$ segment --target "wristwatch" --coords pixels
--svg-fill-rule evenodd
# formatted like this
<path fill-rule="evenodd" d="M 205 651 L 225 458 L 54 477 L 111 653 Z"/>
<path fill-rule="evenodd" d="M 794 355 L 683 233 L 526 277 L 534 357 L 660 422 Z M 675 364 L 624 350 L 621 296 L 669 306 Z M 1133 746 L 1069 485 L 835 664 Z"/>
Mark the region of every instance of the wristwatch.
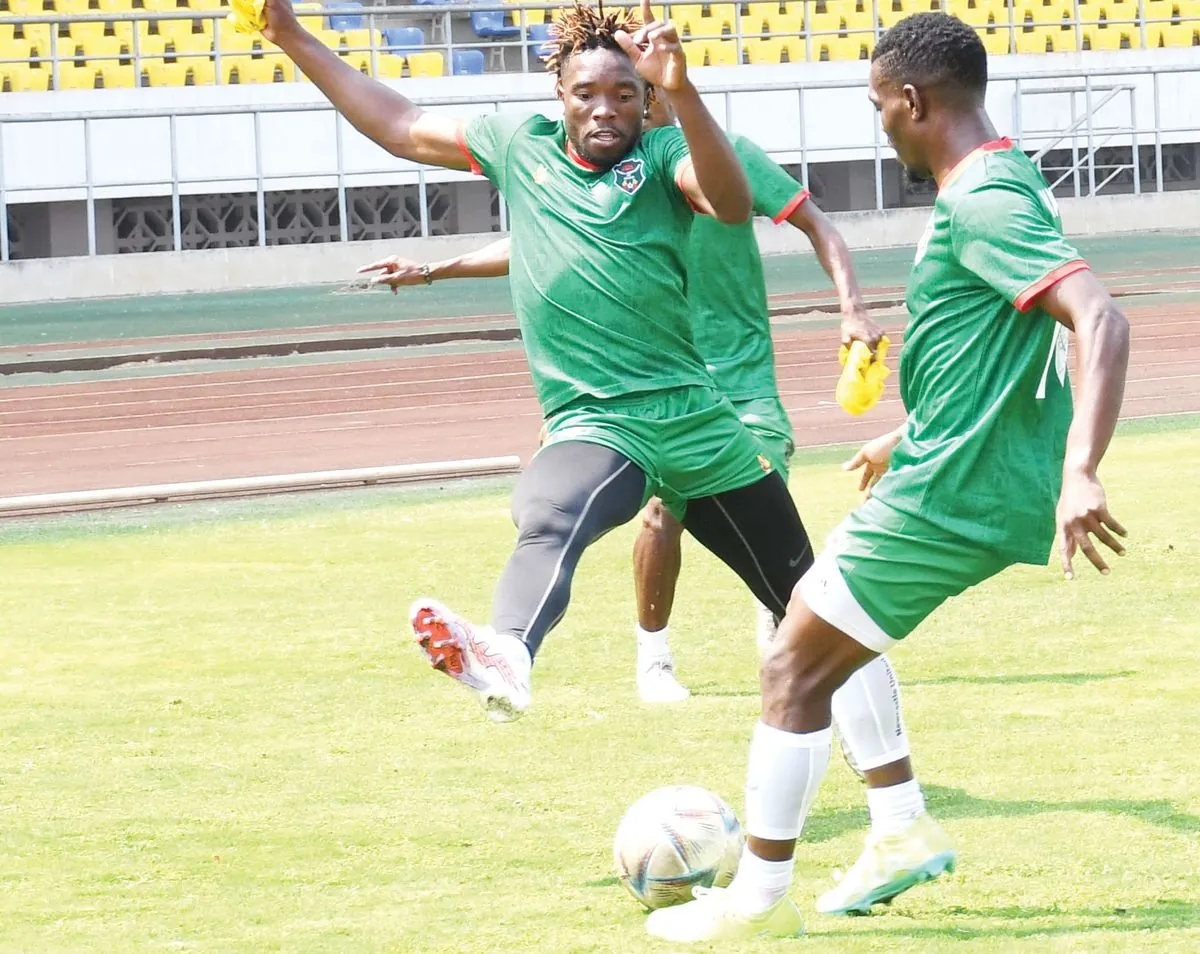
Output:
<path fill-rule="evenodd" d="M 420 268 L 421 274 L 426 285 L 432 285 L 433 281 L 428 263 L 423 263 Z"/>

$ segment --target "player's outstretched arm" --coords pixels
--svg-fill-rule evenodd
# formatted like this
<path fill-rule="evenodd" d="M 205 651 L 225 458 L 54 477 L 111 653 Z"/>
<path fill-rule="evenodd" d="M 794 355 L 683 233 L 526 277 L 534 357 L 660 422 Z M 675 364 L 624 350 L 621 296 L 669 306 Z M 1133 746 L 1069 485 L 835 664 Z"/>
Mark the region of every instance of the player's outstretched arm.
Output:
<path fill-rule="evenodd" d="M 1036 303 L 1075 334 L 1077 345 L 1077 396 L 1073 420 L 1068 434 L 1061 495 L 1056 509 L 1064 574 L 1073 579 L 1072 558 L 1078 548 L 1101 573 L 1107 573 L 1109 568 L 1092 541 L 1093 536 L 1118 555 L 1124 555 L 1124 545 L 1116 538 L 1126 536 L 1126 530 L 1109 514 L 1105 493 L 1096 472 L 1116 427 L 1123 397 L 1129 353 L 1129 322 L 1091 270 L 1072 273 L 1046 291 Z"/>
<path fill-rule="evenodd" d="M 266 0 L 264 7 L 266 25 L 262 32 L 265 38 L 279 46 L 299 68 L 358 130 L 392 154 L 418 162 L 457 169 L 468 169 L 468 160 L 458 145 L 460 124 L 453 119 L 424 111 L 402 95 L 363 74 L 336 55 L 300 25 L 288 0 Z"/>
<path fill-rule="evenodd" d="M 836 288 L 842 315 L 841 331 L 843 343 L 848 344 L 854 340 L 862 340 L 874 350 L 883 334 L 882 328 L 869 317 L 852 263 L 850 253 L 841 234 L 811 198 L 798 205 L 788 219 L 789 223 L 804 232 L 811 243 L 820 263 Z"/>
<path fill-rule="evenodd" d="M 663 90 L 675 112 L 690 151 L 691 163 L 681 178 L 680 186 L 695 206 L 727 224 L 737 224 L 746 221 L 752 213 L 752 199 L 748 181 L 728 139 L 709 112 L 687 74 L 686 62 L 678 33 L 671 23 L 654 20 L 649 0 L 642 0 L 641 9 L 644 26 L 631 36 L 619 31 L 616 38 L 646 81 Z"/>
<path fill-rule="evenodd" d="M 511 239 L 506 237 L 477 250 L 455 257 L 431 263 L 422 263 L 394 256 L 360 267 L 357 271 L 361 274 L 377 271 L 381 273 L 372 279 L 372 284 L 390 287 L 394 294 L 400 287 L 422 284 L 430 284 L 434 281 L 461 278 L 501 277 L 508 274 L 510 257 Z"/>

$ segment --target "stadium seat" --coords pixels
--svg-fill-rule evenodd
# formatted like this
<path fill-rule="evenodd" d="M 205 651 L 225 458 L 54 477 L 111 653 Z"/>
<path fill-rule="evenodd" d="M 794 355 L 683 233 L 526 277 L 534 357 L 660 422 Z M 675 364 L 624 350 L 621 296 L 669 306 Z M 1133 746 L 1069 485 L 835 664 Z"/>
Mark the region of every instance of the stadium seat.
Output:
<path fill-rule="evenodd" d="M 796 36 L 776 37 L 780 45 L 781 62 L 788 63 L 801 63 L 806 61 L 807 55 L 805 38 Z"/>
<path fill-rule="evenodd" d="M 774 31 L 774 20 L 779 14 L 781 6 L 777 3 L 756 2 L 747 4 L 743 9 L 742 20 L 742 28 L 744 36 L 755 34 L 765 34 Z"/>
<path fill-rule="evenodd" d="M 411 53 L 406 58 L 409 74 L 413 77 L 437 77 L 445 74 L 445 59 L 442 53 L 435 51 L 426 51 L 417 53 Z M 478 72 L 482 72 L 482 54 L 477 51 L 469 51 L 455 50 L 455 61 L 459 61 L 459 54 L 466 53 L 478 53 L 480 65 Z M 472 72 L 467 69 L 462 72 Z"/>
<path fill-rule="evenodd" d="M 554 51 L 555 47 L 550 32 L 550 24 L 537 23 L 528 25 L 528 33 L 531 50 L 540 61 L 545 62 Z"/>
<path fill-rule="evenodd" d="M 376 77 L 383 79 L 397 79 L 404 76 L 406 63 L 403 56 L 385 52 L 379 52 L 376 57 Z"/>
<path fill-rule="evenodd" d="M 752 65 L 774 65 L 782 62 L 783 46 L 783 41 L 777 38 L 763 38 L 751 37 L 743 41 L 746 62 Z"/>
<path fill-rule="evenodd" d="M 383 30 L 381 48 L 403 55 L 420 50 L 425 44 L 425 35 L 421 29 L 413 27 L 391 27 Z"/>
<path fill-rule="evenodd" d="M 94 68 L 86 66 L 78 66 L 67 63 L 60 62 L 56 89 L 63 90 L 71 90 L 94 89 L 98 82 L 98 71 Z"/>
<path fill-rule="evenodd" d="M 324 8 L 328 14 L 327 29 L 343 32 L 348 30 L 363 29 L 367 27 L 366 18 L 361 14 L 362 4 L 351 0 L 345 0 L 341 2 L 325 3 Z"/>
<path fill-rule="evenodd" d="M 36 45 L 41 49 L 46 51 L 49 56 L 51 31 L 51 25 L 42 23 L 26 23 L 14 25 L 14 39 L 20 40 L 27 44 Z"/>
<path fill-rule="evenodd" d="M 32 69 L 22 64 L 8 64 L 8 74 L 13 85 L 13 91 L 25 91 L 29 92 L 48 91 L 51 87 L 51 70 L 44 68 Z"/>
<path fill-rule="evenodd" d="M 66 29 L 65 36 L 69 38 L 71 42 L 88 44 L 93 41 L 104 39 L 106 31 L 106 24 L 102 22 L 72 22 L 63 25 Z M 59 46 L 63 46 L 64 33 L 60 31 L 59 38 Z"/>
<path fill-rule="evenodd" d="M 686 63 L 689 68 L 703 67 L 707 64 L 707 42 L 700 40 L 684 40 L 682 44 L 684 50 Z"/>
<path fill-rule="evenodd" d="M 709 66 L 730 66 L 739 65 L 741 61 L 736 40 L 713 40 L 708 43 Z"/>
<path fill-rule="evenodd" d="M 373 44 L 371 31 L 366 29 L 344 31 L 340 34 L 336 49 L 342 50 L 369 51 Z"/>
<path fill-rule="evenodd" d="M 518 35 L 521 31 L 519 26 L 508 22 L 506 15 L 503 11 L 480 11 L 469 14 L 473 30 L 478 37 L 487 39 L 512 37 Z"/>
<path fill-rule="evenodd" d="M 464 75 L 478 75 L 484 73 L 484 60 L 483 53 L 479 50 L 469 49 L 467 50 L 454 50 L 452 61 L 452 74 L 457 76 Z"/>
<path fill-rule="evenodd" d="M 770 20 L 771 34 L 776 36 L 785 35 L 803 35 L 806 30 L 805 18 L 802 6 L 796 2 L 787 6 L 787 9 L 782 12 L 777 12 Z"/>
<path fill-rule="evenodd" d="M 671 5 L 668 15 L 681 37 L 697 35 L 701 32 L 697 25 L 703 14 L 703 6 L 698 4 Z"/>
<path fill-rule="evenodd" d="M 115 61 L 105 61 L 97 64 L 97 69 L 101 76 L 104 88 L 108 89 L 119 88 L 133 88 L 135 84 L 135 78 L 133 68 L 131 63 L 123 65 Z"/>

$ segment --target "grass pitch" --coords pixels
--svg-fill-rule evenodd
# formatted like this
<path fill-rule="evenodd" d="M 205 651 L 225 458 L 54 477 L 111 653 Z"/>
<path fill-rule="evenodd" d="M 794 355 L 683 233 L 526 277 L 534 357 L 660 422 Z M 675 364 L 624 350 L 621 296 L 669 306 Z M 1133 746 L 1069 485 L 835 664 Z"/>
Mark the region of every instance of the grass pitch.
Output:
<path fill-rule="evenodd" d="M 503 487 L 441 494 L 382 491 L 184 506 L 0 525 L 4 626 L 0 654 L 0 951 L 667 952 L 642 933 L 642 913 L 611 876 L 611 838 L 623 809 L 651 787 L 684 780 L 712 787 L 740 807 L 747 742 L 757 712 L 752 607 L 735 579 L 697 547 L 688 545 L 673 631 L 680 674 L 696 695 L 681 708 L 643 708 L 634 696 L 630 527 L 611 535 L 584 557 L 570 614 L 538 659 L 533 712 L 517 725 L 491 726 L 465 692 L 427 670 L 405 635 L 408 600 L 427 591 L 482 619 L 513 536 Z M 1050 569 L 1015 569 L 944 608 L 896 654 L 915 759 L 931 807 L 959 844 L 960 870 L 870 918 L 837 921 L 812 913 L 812 896 L 856 856 L 868 816 L 858 780 L 835 758 L 800 852 L 795 895 L 809 912 L 807 941 L 759 941 L 738 949 L 921 952 L 1192 952 L 1200 949 L 1200 792 L 1195 781 L 1196 707 L 1200 692 L 1200 544 L 1193 482 L 1200 469 L 1200 432 L 1193 428 L 1122 434 L 1103 473 L 1114 512 L 1131 530 L 1130 552 L 1108 580 L 1086 571 L 1071 585 Z M 801 459 L 792 487 L 818 540 L 855 499 L 828 451 Z"/>

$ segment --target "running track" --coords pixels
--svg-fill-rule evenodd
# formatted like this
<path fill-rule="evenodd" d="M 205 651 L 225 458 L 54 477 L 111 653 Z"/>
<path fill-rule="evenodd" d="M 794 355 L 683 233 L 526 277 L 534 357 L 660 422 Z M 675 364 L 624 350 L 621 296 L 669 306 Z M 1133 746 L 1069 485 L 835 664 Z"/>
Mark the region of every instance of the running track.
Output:
<path fill-rule="evenodd" d="M 170 482 L 348 468 L 512 454 L 527 458 L 535 446 L 540 421 L 525 363 L 519 350 L 359 359 L 345 362 L 224 371 L 219 361 L 203 372 L 60 385 L 52 384 L 0 388 L 0 496 L 95 489 Z M 863 419 L 848 418 L 832 401 L 837 372 L 834 331 L 789 329 L 776 337 L 781 392 L 801 446 L 863 440 L 898 422 L 902 416 L 895 376 L 890 379 L 887 398 Z M 1127 308 L 1133 328 L 1133 355 L 1123 416 L 1133 418 L 1200 410 L 1200 306 L 1172 305 Z"/>

